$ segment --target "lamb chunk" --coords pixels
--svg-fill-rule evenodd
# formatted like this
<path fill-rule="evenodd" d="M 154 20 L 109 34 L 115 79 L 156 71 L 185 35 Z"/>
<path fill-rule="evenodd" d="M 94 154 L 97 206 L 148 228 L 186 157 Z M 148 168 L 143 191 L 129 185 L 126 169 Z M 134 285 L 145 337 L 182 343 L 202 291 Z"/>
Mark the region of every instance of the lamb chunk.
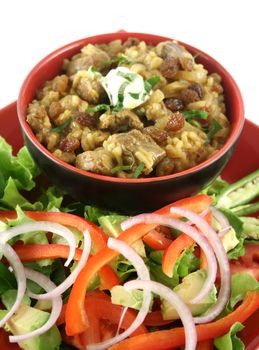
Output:
<path fill-rule="evenodd" d="M 82 48 L 81 53 L 75 56 L 70 60 L 65 60 L 64 63 L 63 68 L 69 77 L 70 76 L 74 74 L 80 70 L 87 70 L 90 66 L 94 66 L 95 67 L 100 71 L 106 67 L 106 62 L 110 60 L 109 56 L 106 52 L 91 44 L 88 44 L 88 45 Z"/>
<path fill-rule="evenodd" d="M 93 151 L 87 151 L 80 154 L 76 157 L 76 167 L 77 167 L 83 170 L 89 171 L 100 174 L 107 175 L 111 175 L 111 169 L 114 167 L 113 162 L 111 154 L 106 150 L 102 148 L 100 148 Z"/>
<path fill-rule="evenodd" d="M 68 84 L 69 80 L 67 76 L 63 74 L 64 75 L 58 76 L 57 76 L 53 79 L 52 84 L 52 88 L 53 90 L 58 92 L 62 94 L 63 94 L 67 91 L 68 87 Z"/>
<path fill-rule="evenodd" d="M 160 56 L 165 59 L 172 57 L 179 60 L 178 61 L 182 69 L 187 71 L 191 71 L 192 70 L 194 61 L 192 55 L 182 46 L 172 41 L 166 41 L 168 42 L 163 42 L 157 45 L 156 50 L 159 55 Z"/>
<path fill-rule="evenodd" d="M 179 69 L 179 63 L 177 58 L 173 57 L 166 57 L 160 67 L 160 71 L 163 76 L 168 79 L 173 79 Z"/>
<path fill-rule="evenodd" d="M 142 129 L 144 126 L 140 119 L 133 111 L 127 110 L 123 110 L 115 114 L 110 114 L 112 113 L 107 112 L 101 115 L 99 119 L 99 128 L 105 130 L 105 129 L 109 129 L 110 131 L 115 132 L 127 131 L 130 129 Z"/>
<path fill-rule="evenodd" d="M 64 109 L 60 103 L 61 102 L 55 102 L 55 101 L 50 104 L 48 113 L 51 120 L 55 120 L 60 114 L 64 112 Z"/>
<path fill-rule="evenodd" d="M 119 164 L 125 152 L 131 152 L 135 158 L 135 163 L 138 164 L 142 161 L 145 165 L 145 166 L 142 172 L 146 175 L 152 172 L 157 163 L 165 157 L 166 153 L 160 146 L 156 144 L 154 140 L 148 135 L 143 134 L 141 131 L 135 130 L 126 133 L 114 134 L 109 137 L 105 142 L 104 140 L 103 146 L 105 149 L 113 154 Z"/>
<path fill-rule="evenodd" d="M 52 126 L 45 107 L 36 102 L 33 101 L 32 104 L 29 105 L 27 118 L 26 119 L 28 123 L 31 127 L 34 132 L 36 133 L 40 132 L 43 128 L 48 129 L 52 128 L 50 127 Z"/>
<path fill-rule="evenodd" d="M 82 77 L 79 82 L 76 90 L 79 96 L 84 100 L 90 103 L 91 104 L 98 104 L 105 94 L 105 92 L 102 86 L 99 81 L 94 80 L 90 80 L 86 77 Z"/>
<path fill-rule="evenodd" d="M 124 49 L 134 46 L 138 45 L 140 41 L 138 38 L 131 37 L 129 38 L 123 43 L 123 47 Z"/>
<path fill-rule="evenodd" d="M 156 168 L 156 175 L 159 176 L 163 176 L 172 174 L 174 171 L 174 166 L 175 168 L 174 161 L 174 160 L 168 157 L 165 157 L 165 158 L 160 161 L 162 162 L 159 162 Z"/>

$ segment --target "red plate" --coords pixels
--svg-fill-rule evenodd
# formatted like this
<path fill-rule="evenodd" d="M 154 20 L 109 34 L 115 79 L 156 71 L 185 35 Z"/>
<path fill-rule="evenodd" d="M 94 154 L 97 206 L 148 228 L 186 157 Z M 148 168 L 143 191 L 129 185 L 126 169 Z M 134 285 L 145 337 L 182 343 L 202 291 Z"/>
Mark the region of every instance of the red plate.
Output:
<path fill-rule="evenodd" d="M 259 135 L 259 127 L 246 119 L 243 131 L 233 156 L 223 172 L 222 177 L 228 181 L 234 181 L 259 168 L 259 149 L 258 145 Z M 23 144 L 23 140 L 18 120 L 16 109 L 16 102 L 14 102 L 1 110 L 0 111 L 0 135 L 4 137 L 13 147 L 15 153 Z M 241 332 L 242 338 L 246 345 L 246 350 L 259 350 L 259 309 L 250 319 L 245 322 L 246 326 L 244 331 Z"/>

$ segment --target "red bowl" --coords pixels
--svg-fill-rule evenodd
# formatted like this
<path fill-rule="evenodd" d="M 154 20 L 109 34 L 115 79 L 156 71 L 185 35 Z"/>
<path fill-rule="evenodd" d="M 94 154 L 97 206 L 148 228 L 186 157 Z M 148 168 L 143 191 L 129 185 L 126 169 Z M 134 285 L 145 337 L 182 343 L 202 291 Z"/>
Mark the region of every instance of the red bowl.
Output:
<path fill-rule="evenodd" d="M 40 88 L 46 80 L 53 79 L 61 70 L 63 59 L 71 57 L 80 51 L 83 46 L 89 43 L 95 44 L 106 43 L 116 39 L 125 40 L 130 37 L 136 37 L 148 43 L 153 44 L 172 39 L 155 35 L 139 33 L 118 32 L 107 34 L 99 35 L 79 40 L 59 48 L 41 60 L 31 71 L 26 78 L 21 88 L 17 104 L 18 117 L 26 144 L 38 165 L 52 182 L 65 190 L 75 198 L 90 204 L 125 212 L 137 212 L 155 209 L 175 200 L 188 196 L 197 192 L 203 187 L 215 179 L 223 169 L 229 160 L 234 150 L 235 145 L 241 133 L 244 123 L 244 108 L 241 93 L 235 81 L 225 68 L 213 58 L 200 50 L 181 42 L 192 54 L 200 53 L 198 61 L 203 64 L 209 73 L 216 72 L 222 77 L 222 83 L 224 88 L 227 113 L 231 123 L 230 135 L 225 145 L 215 155 L 204 162 L 194 167 L 176 174 L 159 177 L 132 179 L 117 178 L 96 174 L 81 170 L 62 161 L 51 154 L 36 138 L 26 121 L 26 113 L 28 105 L 35 97 L 36 90 Z"/>

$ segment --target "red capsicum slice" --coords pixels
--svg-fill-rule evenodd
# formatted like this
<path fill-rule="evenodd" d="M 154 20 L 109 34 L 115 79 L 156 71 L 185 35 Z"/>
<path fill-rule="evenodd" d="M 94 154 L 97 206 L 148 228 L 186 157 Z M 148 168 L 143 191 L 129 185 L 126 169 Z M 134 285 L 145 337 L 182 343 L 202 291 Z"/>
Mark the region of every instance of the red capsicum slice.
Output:
<path fill-rule="evenodd" d="M 34 261 L 51 258 L 53 259 L 58 258 L 62 258 L 67 259 L 69 252 L 69 246 L 60 244 L 30 244 L 26 245 L 20 244 L 16 244 L 14 248 L 20 259 L 24 262 L 29 262 Z M 117 275 L 112 268 L 108 265 L 104 265 L 98 272 L 100 279 L 100 288 L 101 290 L 105 289 L 109 289 L 118 284 L 119 284 L 119 279 Z M 80 258 L 82 253 L 82 249 L 77 248 L 75 253 L 74 260 L 78 261 Z"/>
<path fill-rule="evenodd" d="M 165 249 L 162 260 L 162 269 L 165 274 L 169 277 L 172 277 L 173 275 L 174 270 L 174 266 L 177 260 L 180 256 L 184 249 L 189 248 L 194 244 L 195 244 L 195 242 L 192 238 L 187 235 L 183 233 L 171 242 L 169 246 Z M 202 251 L 201 252 L 201 268 L 205 268 L 207 267 L 207 263 L 206 258 Z M 211 223 L 212 217 L 211 211 L 210 213 L 209 211 L 204 218 L 208 223 Z"/>
<path fill-rule="evenodd" d="M 107 235 L 98 227 L 94 224 L 86 219 L 77 216 L 69 213 L 59 212 L 39 212 L 25 211 L 25 214 L 32 219 L 36 221 L 45 221 L 43 220 L 54 222 L 63 225 L 72 227 L 82 232 L 88 230 L 90 234 L 92 241 L 93 245 L 92 250 L 93 254 L 105 247 L 108 239 Z M 6 219 L 16 219 L 17 215 L 16 211 L 2 211 L 0 214 L 0 219 L 6 221 Z"/>
<path fill-rule="evenodd" d="M 118 253 L 106 247 L 89 259 L 87 264 L 80 273 L 73 286 L 68 302 L 66 316 L 66 332 L 68 336 L 72 336 L 84 332 L 88 326 L 88 322 L 84 307 L 85 294 L 88 286 L 94 274 L 98 272 L 102 266 L 106 265 L 118 255 Z M 165 215 L 170 215 L 170 209 L 172 205 L 189 209 L 200 213 L 207 209 L 212 201 L 210 197 L 204 194 L 199 195 L 180 200 L 172 204 L 166 206 L 155 212 L 158 214 Z M 130 245 L 158 226 L 155 224 L 138 224 L 121 233 L 119 239 Z"/>
<path fill-rule="evenodd" d="M 49 221 L 72 227 L 82 232 L 88 230 L 90 234 L 93 245 L 93 253 L 96 253 L 106 246 L 108 238 L 106 234 L 98 227 L 89 221 L 85 219 L 72 214 L 60 212 L 39 212 L 25 211 L 25 214 L 32 219 L 36 221 Z M 69 247 L 65 245 L 52 244 L 44 245 L 35 244 L 33 245 L 16 245 L 15 248 L 22 261 L 32 261 L 50 258 L 67 258 L 69 250 Z M 100 282 L 100 289 L 109 289 L 119 283 L 119 279 L 113 270 L 108 265 L 102 267 L 99 272 Z M 8 211 L 0 211 L 0 220 L 6 221 L 8 219 L 15 219 L 17 215 L 16 211 L 12 210 Z M 77 248 L 75 257 L 75 261 L 79 259 L 81 255 L 81 249 Z"/>
<path fill-rule="evenodd" d="M 198 343 L 196 350 L 213 350 L 214 348 L 213 344 L 213 340 L 209 339 L 209 340 L 202 341 Z"/>
<path fill-rule="evenodd" d="M 227 333 L 232 325 L 236 322 L 242 323 L 252 315 L 259 307 L 259 291 L 249 291 L 246 295 L 241 305 L 234 311 L 230 314 L 220 319 L 210 323 L 196 326 L 198 342 L 204 341 L 221 336 Z M 168 330 L 163 330 L 137 336 L 123 341 L 111 347 L 110 350 L 163 350 L 183 346 L 185 343 L 184 327 Z"/>

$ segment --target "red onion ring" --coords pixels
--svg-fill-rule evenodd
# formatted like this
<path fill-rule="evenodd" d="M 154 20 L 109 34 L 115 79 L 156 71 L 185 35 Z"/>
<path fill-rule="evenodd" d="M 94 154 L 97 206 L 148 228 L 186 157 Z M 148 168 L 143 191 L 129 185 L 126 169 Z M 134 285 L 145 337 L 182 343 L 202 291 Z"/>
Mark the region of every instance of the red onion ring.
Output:
<path fill-rule="evenodd" d="M 96 344 L 90 344 L 87 346 L 87 350 L 103 350 L 123 340 L 133 333 L 143 322 L 149 310 L 152 298 L 150 291 L 144 291 L 143 298 L 143 302 L 141 307 L 136 318 L 132 324 L 122 333 L 112 338 Z M 125 258 L 129 260 L 136 270 L 139 278 L 147 280 L 150 280 L 149 272 L 142 258 L 127 244 L 119 239 L 109 238 L 108 241 L 108 247 L 122 254 Z M 122 317 L 124 315 L 122 312 Z"/>
<path fill-rule="evenodd" d="M 54 326 L 60 314 L 62 307 L 62 300 L 61 296 L 52 299 L 52 309 L 48 321 L 41 327 L 31 332 L 22 335 L 14 336 L 9 336 L 9 341 L 12 343 L 16 342 L 20 342 L 42 334 L 46 332 L 53 326 Z M 43 288 L 49 292 L 57 286 L 47 277 L 39 272 L 33 270 L 28 268 L 24 268 L 26 277 L 31 280 L 35 282 Z"/>
<path fill-rule="evenodd" d="M 214 286 L 215 278 L 216 280 L 217 266 L 215 256 L 212 248 L 205 237 L 198 232 L 195 228 L 178 219 L 175 219 L 167 216 L 155 214 L 140 214 L 140 215 L 130 218 L 123 222 L 121 226 L 123 230 L 140 223 L 154 224 L 158 224 L 175 228 L 186 234 L 199 244 L 203 251 L 206 257 L 208 264 L 208 276 L 205 282 L 203 287 L 197 295 L 192 299 L 191 303 L 197 303 L 205 297 L 210 291 Z"/>
<path fill-rule="evenodd" d="M 124 284 L 125 288 L 130 290 L 137 289 L 141 289 L 149 291 L 157 294 L 171 303 L 178 313 L 183 324 L 185 332 L 185 350 L 195 350 L 197 342 L 197 334 L 193 317 L 190 310 L 186 304 L 182 301 L 181 297 L 174 292 L 169 288 L 160 283 L 154 281 L 136 280 L 132 280 Z"/>
<path fill-rule="evenodd" d="M 75 254 L 76 244 L 75 237 L 72 231 L 68 229 L 68 228 L 57 223 L 50 222 L 46 221 L 34 221 L 15 226 L 1 232 L 0 239 L 0 243 L 6 243 L 12 238 L 18 235 L 31 232 L 38 231 L 43 231 L 55 233 L 61 236 L 66 239 L 70 247 L 69 255 L 64 265 L 67 266 L 71 263 Z"/>
<path fill-rule="evenodd" d="M 218 297 L 217 303 L 213 306 L 209 310 L 206 315 L 194 318 L 196 323 L 206 323 L 211 321 L 215 319 L 223 310 L 229 298 L 230 292 L 230 286 L 231 280 L 229 263 L 227 255 L 220 239 L 215 231 L 207 222 L 194 212 L 190 210 L 175 207 L 171 207 L 170 212 L 185 217 L 193 222 L 204 234 L 208 239 L 216 255 L 218 262 L 220 271 L 221 279 L 221 286 Z"/>
<path fill-rule="evenodd" d="M 50 299 L 55 298 L 59 296 L 65 292 L 75 281 L 80 272 L 84 267 L 87 262 L 90 253 L 91 247 L 91 238 L 89 233 L 86 229 L 83 234 L 84 236 L 84 246 L 81 257 L 77 265 L 67 278 L 57 287 L 46 293 L 42 294 L 36 294 L 29 292 L 29 296 L 35 299 L 42 300 Z"/>
<path fill-rule="evenodd" d="M 23 264 L 21 262 L 18 256 L 12 247 L 8 244 L 4 244 L 4 245 L 0 243 L 0 250 L 6 258 L 12 267 L 14 271 L 17 281 L 17 287 L 18 285 L 16 299 L 13 305 L 6 315 L 0 321 L 0 327 L 3 327 L 6 322 L 10 319 L 20 306 L 26 290 L 26 278 Z"/>

